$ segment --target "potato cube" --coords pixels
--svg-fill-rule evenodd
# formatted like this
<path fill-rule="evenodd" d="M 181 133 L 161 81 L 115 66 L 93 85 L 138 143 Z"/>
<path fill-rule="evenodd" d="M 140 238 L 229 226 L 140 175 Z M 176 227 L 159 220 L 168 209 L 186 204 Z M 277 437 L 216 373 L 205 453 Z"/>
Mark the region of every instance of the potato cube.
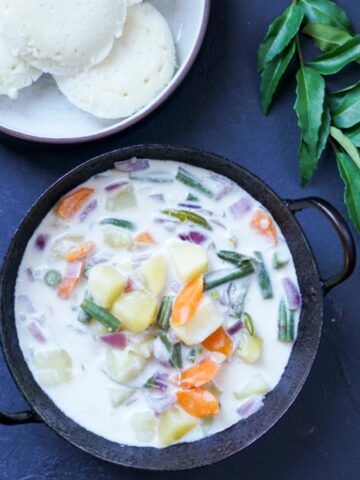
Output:
<path fill-rule="evenodd" d="M 170 254 L 180 277 L 183 282 L 187 283 L 200 274 L 206 272 L 208 268 L 208 259 L 205 250 L 200 246 L 186 242 L 174 242 L 169 248 Z"/>
<path fill-rule="evenodd" d="M 178 440 L 188 433 L 190 431 L 197 426 L 198 422 L 197 420 L 190 416 L 184 411 L 175 407 L 168 410 L 161 414 L 159 418 L 158 435 L 159 442 L 162 447 L 165 447 Z"/>
<path fill-rule="evenodd" d="M 238 356 L 246 363 L 252 363 L 256 362 L 259 358 L 261 354 L 262 340 L 259 336 L 246 334 L 243 338 L 237 351 Z"/>
<path fill-rule="evenodd" d="M 72 377 L 72 359 L 66 351 L 62 350 L 55 350 L 51 351 L 43 351 L 37 352 L 34 356 L 34 362 L 37 372 L 39 383 L 44 386 L 52 387 L 71 381 Z"/>
<path fill-rule="evenodd" d="M 115 381 L 121 383 L 125 383 L 130 381 L 136 377 L 140 373 L 144 367 L 146 362 L 145 359 L 137 355 L 128 348 L 124 350 L 113 349 L 109 349 L 107 353 L 107 371 L 111 378 Z"/>
<path fill-rule="evenodd" d="M 134 389 L 121 385 L 117 386 L 111 386 L 109 389 L 111 402 L 114 408 L 120 406 L 125 403 L 128 398 L 134 393 Z"/>
<path fill-rule="evenodd" d="M 185 325 L 179 326 L 172 326 L 178 338 L 184 342 L 188 346 L 200 344 L 209 336 L 222 325 L 224 319 L 212 300 L 209 296 L 204 296 L 199 305 L 195 313 Z"/>
<path fill-rule="evenodd" d="M 140 442 L 144 442 L 148 443 L 152 441 L 155 435 L 156 429 L 156 418 L 153 412 L 149 410 L 150 411 L 135 412 L 129 417 L 129 421 L 135 431 L 136 437 Z"/>
<path fill-rule="evenodd" d="M 156 255 L 146 262 L 140 267 L 140 272 L 143 278 L 146 288 L 151 291 L 155 295 L 159 295 L 164 287 L 166 280 L 166 261 L 164 255 Z"/>
<path fill-rule="evenodd" d="M 133 242 L 131 234 L 127 231 L 120 228 L 114 227 L 109 227 L 104 230 L 104 242 L 109 246 L 114 249 L 126 249 L 132 246 Z"/>
<path fill-rule="evenodd" d="M 264 395 L 270 391 L 270 388 L 267 382 L 262 375 L 259 373 L 250 378 L 250 379 L 243 387 L 235 391 L 234 395 L 237 399 L 241 399 L 255 395 Z"/>
<path fill-rule="evenodd" d="M 144 330 L 154 322 L 156 316 L 158 305 L 157 299 L 153 295 L 140 291 L 133 291 L 120 297 L 113 305 L 112 311 L 113 315 L 119 319 L 122 323 L 123 328 L 133 333 L 138 333 Z"/>
<path fill-rule="evenodd" d="M 106 209 L 109 211 L 116 211 L 121 210 L 125 208 L 129 208 L 137 206 L 137 201 L 133 186 L 130 184 L 123 186 L 117 190 L 109 194 L 106 201 Z"/>
<path fill-rule="evenodd" d="M 113 303 L 122 293 L 127 282 L 127 277 L 111 265 L 96 265 L 89 271 L 88 289 L 96 304 L 104 308 L 111 308 Z"/>

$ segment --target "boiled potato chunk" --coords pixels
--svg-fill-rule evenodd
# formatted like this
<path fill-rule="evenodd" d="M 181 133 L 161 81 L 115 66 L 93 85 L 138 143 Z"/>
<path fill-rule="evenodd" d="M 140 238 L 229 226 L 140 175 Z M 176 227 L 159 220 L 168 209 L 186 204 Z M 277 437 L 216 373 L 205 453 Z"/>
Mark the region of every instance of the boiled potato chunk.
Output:
<path fill-rule="evenodd" d="M 255 335 L 246 335 L 243 339 L 239 348 L 237 352 L 239 357 L 246 363 L 252 363 L 256 362 L 259 358 L 261 354 L 262 345 L 263 341 L 259 336 Z"/>
<path fill-rule="evenodd" d="M 104 308 L 110 308 L 115 300 L 117 298 L 122 294 L 127 282 L 127 277 L 111 265 L 96 265 L 89 271 L 88 289 L 96 304 Z"/>
<path fill-rule="evenodd" d="M 204 296 L 199 305 L 195 313 L 185 325 L 179 326 L 172 326 L 178 338 L 183 341 L 187 346 L 196 345 L 201 343 L 216 330 L 222 325 L 224 319 L 219 311 L 210 297 Z"/>
<path fill-rule="evenodd" d="M 120 297 L 113 305 L 112 311 L 113 315 L 119 319 L 122 323 L 123 328 L 133 333 L 138 333 L 144 330 L 154 322 L 158 306 L 158 301 L 153 295 L 140 291 L 133 291 Z"/>
<path fill-rule="evenodd" d="M 199 275 L 207 271 L 208 267 L 208 261 L 206 253 L 204 249 L 197 245 L 186 242 L 174 242 L 169 248 L 170 254 L 180 277 L 183 282 L 187 283 Z"/>
<path fill-rule="evenodd" d="M 166 280 L 166 261 L 164 256 L 159 254 L 153 257 L 148 261 L 143 264 L 140 268 L 140 272 L 143 278 L 146 288 L 151 291 L 155 295 L 159 295 L 164 287 Z"/>
<path fill-rule="evenodd" d="M 137 438 L 140 442 L 144 442 L 148 443 L 152 441 L 155 435 L 156 429 L 156 417 L 152 411 L 144 411 L 142 412 L 137 412 L 131 415 L 129 419 L 130 423 L 134 430 Z"/>
<path fill-rule="evenodd" d="M 116 408 L 116 407 L 120 406 L 125 403 L 128 398 L 133 394 L 134 390 L 134 389 L 121 385 L 117 386 L 111 386 L 109 390 L 110 390 L 110 397 L 112 405 Z"/>
<path fill-rule="evenodd" d="M 124 349 L 126 350 L 109 349 L 107 353 L 107 371 L 111 378 L 115 381 L 121 383 L 125 383 L 130 381 L 136 377 L 142 370 L 146 364 L 146 360 L 133 352 L 128 348 Z"/>
<path fill-rule="evenodd" d="M 150 358 L 152 354 L 153 350 L 153 346 L 154 336 L 150 334 L 148 334 L 143 337 L 139 342 L 133 343 L 130 346 L 131 350 L 138 355 L 146 359 Z"/>
<path fill-rule="evenodd" d="M 137 201 L 133 186 L 129 184 L 123 186 L 119 189 L 115 191 L 108 195 L 106 202 L 106 209 L 109 211 L 116 211 L 121 210 L 125 208 L 129 208 L 137 206 Z"/>
<path fill-rule="evenodd" d="M 160 415 L 159 419 L 158 434 L 159 442 L 162 447 L 165 447 L 178 440 L 188 433 L 190 431 L 198 425 L 198 421 L 179 408 L 174 407 L 166 411 Z"/>
<path fill-rule="evenodd" d="M 131 234 L 127 231 L 120 228 L 114 227 L 109 227 L 104 230 L 104 242 L 109 246 L 114 249 L 125 249 L 130 248 L 133 242 Z"/>
<path fill-rule="evenodd" d="M 37 372 L 39 383 L 44 386 L 53 387 L 68 382 L 72 379 L 72 359 L 66 351 L 62 350 L 55 350 L 51 351 L 43 351 L 37 352 L 34 356 L 34 362 Z"/>
<path fill-rule="evenodd" d="M 234 392 L 234 396 L 238 399 L 243 399 L 255 395 L 264 395 L 270 391 L 270 388 L 267 382 L 262 375 L 258 373 L 251 378 L 248 383 L 246 383 L 243 387 L 239 389 Z"/>

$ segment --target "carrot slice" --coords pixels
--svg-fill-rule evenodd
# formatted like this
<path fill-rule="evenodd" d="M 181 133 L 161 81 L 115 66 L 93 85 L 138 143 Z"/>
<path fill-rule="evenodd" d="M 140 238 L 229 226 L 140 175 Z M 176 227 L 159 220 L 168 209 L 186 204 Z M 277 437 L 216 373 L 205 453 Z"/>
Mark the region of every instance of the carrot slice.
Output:
<path fill-rule="evenodd" d="M 187 322 L 195 312 L 198 305 L 202 297 L 203 293 L 203 279 L 202 275 L 200 275 L 187 284 L 179 293 L 176 298 L 174 302 L 172 315 L 172 319 L 171 323 L 175 326 L 180 326 L 186 324 Z"/>
<path fill-rule="evenodd" d="M 259 209 L 255 212 L 253 216 L 250 224 L 252 228 L 260 234 L 267 237 L 273 241 L 276 246 L 278 242 L 278 236 L 277 232 L 272 216 L 268 212 Z"/>
<path fill-rule="evenodd" d="M 156 242 L 152 235 L 147 231 L 143 232 L 142 232 L 135 236 L 135 241 L 140 243 L 149 244 L 155 244 Z"/>
<path fill-rule="evenodd" d="M 233 341 L 230 337 L 222 327 L 220 327 L 212 334 L 203 341 L 202 344 L 209 351 L 221 353 L 226 356 L 230 356 L 234 350 L 234 346 Z"/>
<path fill-rule="evenodd" d="M 181 386 L 185 388 L 196 388 L 201 386 L 211 381 L 216 375 L 220 368 L 220 364 L 214 361 L 209 358 L 206 358 L 197 365 L 186 370 L 181 373 Z"/>
<path fill-rule="evenodd" d="M 72 262 L 84 259 L 85 258 L 91 254 L 95 250 L 96 246 L 94 242 L 91 241 L 87 241 L 74 248 L 67 253 L 65 258 L 68 262 Z"/>
<path fill-rule="evenodd" d="M 178 401 L 182 408 L 188 413 L 193 416 L 198 418 L 202 418 L 216 415 L 219 413 L 220 409 L 219 403 L 214 395 L 208 391 L 203 389 L 195 389 L 191 390 L 181 390 L 176 393 Z"/>
<path fill-rule="evenodd" d="M 73 291 L 77 285 L 80 279 L 78 278 L 72 278 L 64 277 L 60 283 L 57 292 L 59 297 L 65 300 L 69 299 Z"/>
<path fill-rule="evenodd" d="M 56 214 L 64 220 L 70 219 L 72 217 L 77 213 L 82 206 L 94 192 L 94 189 L 82 187 L 63 198 L 58 205 L 56 209 Z"/>

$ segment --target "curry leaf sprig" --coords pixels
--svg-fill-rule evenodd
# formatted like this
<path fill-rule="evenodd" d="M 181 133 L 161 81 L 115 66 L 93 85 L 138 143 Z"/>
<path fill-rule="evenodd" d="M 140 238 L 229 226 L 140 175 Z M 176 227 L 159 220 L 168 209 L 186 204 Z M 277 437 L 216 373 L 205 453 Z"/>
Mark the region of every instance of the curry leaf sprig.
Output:
<path fill-rule="evenodd" d="M 326 77 L 337 73 L 352 62 L 360 63 L 360 35 L 354 34 L 349 18 L 343 9 L 330 0 L 293 0 L 284 12 L 272 22 L 258 52 L 257 69 L 261 76 L 260 89 L 260 100 L 263 113 L 267 114 L 281 79 L 293 59 L 297 56 L 298 68 L 296 76 L 296 99 L 295 108 L 301 133 L 299 151 L 301 185 L 304 186 L 310 181 L 328 142 L 334 148 L 340 175 L 345 185 L 344 199 L 355 228 L 360 231 L 360 81 L 339 91 L 330 92 L 326 84 Z M 323 53 L 310 61 L 304 61 L 301 46 L 303 35 L 310 37 L 314 43 Z"/>

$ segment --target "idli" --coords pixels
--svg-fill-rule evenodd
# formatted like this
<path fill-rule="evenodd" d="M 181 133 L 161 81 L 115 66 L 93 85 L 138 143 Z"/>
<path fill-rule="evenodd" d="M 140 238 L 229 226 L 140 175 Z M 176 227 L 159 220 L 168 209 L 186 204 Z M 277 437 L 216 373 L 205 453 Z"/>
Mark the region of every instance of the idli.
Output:
<path fill-rule="evenodd" d="M 12 55 L 4 43 L 4 39 L 0 35 L 0 95 L 6 95 L 15 100 L 17 97 L 19 90 L 30 85 L 39 78 L 42 72 L 32 67 L 22 60 Z"/>
<path fill-rule="evenodd" d="M 134 5 L 128 9 L 127 19 L 122 37 L 115 41 L 112 51 L 104 61 L 89 70 L 70 77 L 56 77 L 57 84 L 64 95 L 76 106 L 98 117 L 109 119 L 128 117 L 150 102 L 163 90 L 173 77 L 176 65 L 175 45 L 170 29 L 166 21 L 156 8 L 147 2 Z"/>
<path fill-rule="evenodd" d="M 69 75 L 90 67 L 102 61 L 110 52 L 115 37 L 119 37 L 122 33 L 126 18 L 127 0 L 0 0 L 0 17 L 5 39 L 10 50 L 14 55 L 19 56 L 33 66 L 46 72 L 58 75 Z"/>

